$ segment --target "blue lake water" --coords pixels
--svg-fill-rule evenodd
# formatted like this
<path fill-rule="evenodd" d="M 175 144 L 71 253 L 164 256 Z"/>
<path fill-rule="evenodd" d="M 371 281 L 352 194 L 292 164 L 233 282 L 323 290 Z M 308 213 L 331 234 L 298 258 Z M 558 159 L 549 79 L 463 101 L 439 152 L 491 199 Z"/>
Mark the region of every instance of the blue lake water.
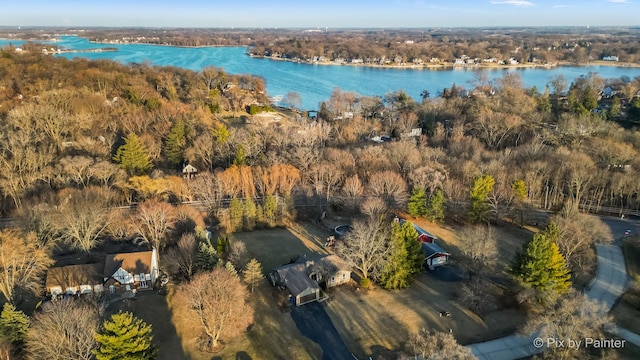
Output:
<path fill-rule="evenodd" d="M 345 91 L 353 91 L 362 95 L 382 95 L 401 89 L 418 100 L 422 90 L 427 90 L 434 96 L 454 83 L 469 88 L 471 83 L 476 77 L 477 70 L 461 68 L 442 70 L 391 69 L 349 66 L 336 66 L 314 65 L 254 58 L 247 56 L 245 47 L 217 47 L 185 48 L 139 44 L 114 44 L 92 43 L 84 38 L 72 36 L 64 36 L 55 44 L 67 49 L 82 50 L 109 47 L 116 47 L 119 51 L 111 52 L 90 52 L 70 53 L 55 55 L 68 58 L 81 57 L 91 59 L 110 59 L 125 63 L 139 63 L 148 62 L 154 65 L 180 67 L 197 71 L 207 66 L 221 67 L 227 72 L 233 74 L 251 74 L 261 76 L 266 80 L 268 93 L 272 96 L 285 94 L 292 91 L 300 94 L 303 109 L 318 109 L 319 102 L 328 99 L 334 88 L 338 87 Z M 522 68 L 486 70 L 490 79 L 498 78 L 509 72 L 516 72 L 521 75 L 524 85 L 528 87 L 536 86 L 542 91 L 548 82 L 557 75 L 563 75 L 570 82 L 593 71 L 605 79 L 626 76 L 633 78 L 640 75 L 640 68 L 629 68 L 609 66 L 563 66 L 552 68 Z M 8 45 L 9 40 L 0 40 L 0 47 Z M 15 45 L 20 45 L 22 41 L 10 41 Z"/>

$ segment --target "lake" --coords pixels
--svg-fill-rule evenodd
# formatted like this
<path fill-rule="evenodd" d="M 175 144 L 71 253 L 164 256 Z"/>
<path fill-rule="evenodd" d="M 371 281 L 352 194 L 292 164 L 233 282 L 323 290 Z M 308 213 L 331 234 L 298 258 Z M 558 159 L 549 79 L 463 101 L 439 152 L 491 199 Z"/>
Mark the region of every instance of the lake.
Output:
<path fill-rule="evenodd" d="M 303 109 L 318 109 L 318 103 L 329 98 L 334 88 L 338 87 L 345 91 L 352 91 L 365 96 L 382 95 L 398 90 L 403 90 L 409 95 L 418 100 L 423 90 L 427 90 L 434 96 L 454 83 L 469 88 L 471 83 L 476 77 L 477 69 L 457 68 L 440 70 L 412 69 L 394 69 L 348 66 L 334 66 L 305 64 L 248 57 L 245 47 L 214 47 L 186 48 L 140 44 L 115 44 L 93 43 L 84 38 L 73 36 L 63 36 L 55 44 L 66 49 L 81 50 L 109 47 L 116 47 L 119 51 L 111 52 L 91 52 L 69 53 L 55 55 L 68 58 L 81 57 L 91 59 L 110 59 L 125 63 L 149 63 L 162 66 L 175 66 L 197 71 L 208 66 L 220 67 L 230 74 L 251 74 L 261 76 L 266 80 L 269 96 L 284 95 L 288 92 L 296 92 L 300 94 Z M 531 68 L 487 69 L 489 79 L 499 78 L 509 71 L 519 73 L 526 87 L 536 86 L 541 92 L 553 77 L 562 75 L 570 82 L 575 79 L 593 72 L 606 79 L 627 76 L 633 78 L 640 75 L 640 68 L 631 68 L 608 66 L 563 66 L 551 68 Z M 10 40 L 0 40 L 0 47 L 8 45 Z M 21 41 L 11 40 L 12 44 L 19 45 Z"/>

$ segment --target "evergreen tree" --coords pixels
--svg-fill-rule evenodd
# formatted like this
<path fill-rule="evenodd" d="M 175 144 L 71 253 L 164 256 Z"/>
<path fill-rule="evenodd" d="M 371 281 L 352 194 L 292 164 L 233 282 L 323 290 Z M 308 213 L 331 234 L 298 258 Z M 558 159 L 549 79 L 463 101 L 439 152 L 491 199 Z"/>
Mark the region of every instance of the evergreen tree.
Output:
<path fill-rule="evenodd" d="M 232 164 L 236 166 L 242 166 L 247 165 L 246 152 L 243 146 L 242 145 L 238 145 L 233 162 Z"/>
<path fill-rule="evenodd" d="M 412 279 L 412 275 L 420 271 L 424 258 L 421 252 L 421 246 L 418 240 L 418 234 L 411 223 L 405 222 L 404 224 L 392 223 L 392 231 L 387 258 L 380 275 L 380 282 L 385 289 L 402 289 L 409 286 Z"/>
<path fill-rule="evenodd" d="M 252 293 L 254 286 L 260 282 L 264 278 L 263 271 L 261 264 L 254 258 L 250 260 L 247 264 L 243 272 L 243 278 L 246 284 L 248 284 Z"/>
<path fill-rule="evenodd" d="M 586 87 L 583 92 L 582 97 L 582 104 L 585 109 L 590 112 L 592 110 L 596 109 L 598 106 L 597 96 L 595 91 L 589 86 L 586 86 Z"/>
<path fill-rule="evenodd" d="M 427 214 L 426 197 L 425 190 L 419 187 L 413 188 L 413 190 L 410 198 L 407 205 L 409 214 L 414 217 L 422 217 Z"/>
<path fill-rule="evenodd" d="M 243 204 L 243 229 L 246 231 L 253 231 L 256 225 L 257 211 L 255 203 L 250 199 L 246 199 Z"/>
<path fill-rule="evenodd" d="M 427 206 L 426 211 L 426 218 L 433 222 L 440 221 L 444 220 L 444 209 L 445 201 L 443 193 L 439 188 L 430 196 Z"/>
<path fill-rule="evenodd" d="M 620 98 L 618 96 L 614 96 L 612 102 L 611 108 L 609 111 L 609 116 L 610 118 L 614 118 L 618 117 L 621 113 L 622 106 Z"/>
<path fill-rule="evenodd" d="M 140 319 L 134 317 L 132 313 L 126 312 L 120 312 L 111 316 L 110 320 L 105 320 L 100 330 L 95 336 L 98 347 L 94 352 L 97 360 L 137 360 L 156 359 L 157 348 L 152 344 L 152 327 Z"/>
<path fill-rule="evenodd" d="M 558 246 L 551 240 L 554 236 L 554 228 L 549 228 L 547 232 L 535 234 L 531 240 L 523 245 L 523 249 L 516 256 L 515 261 L 511 264 L 510 272 L 514 277 L 525 285 L 533 288 L 548 296 L 553 296 L 567 293 L 570 289 L 571 284 L 569 271 L 565 260 L 559 250 Z"/>
<path fill-rule="evenodd" d="M 229 247 L 229 241 L 228 237 L 219 237 L 217 240 L 217 253 L 220 254 L 224 254 L 228 251 Z"/>
<path fill-rule="evenodd" d="M 238 272 L 234 266 L 230 261 L 227 261 L 224 267 L 227 272 L 235 277 L 239 277 Z"/>
<path fill-rule="evenodd" d="M 265 197 L 264 202 L 264 216 L 267 226 L 271 228 L 277 226 L 277 205 L 276 198 L 270 194 Z"/>
<path fill-rule="evenodd" d="M 119 163 L 121 168 L 127 171 L 128 175 L 143 175 L 147 173 L 152 169 L 152 165 L 148 155 L 143 145 L 135 134 L 131 133 L 125 140 L 125 144 L 119 147 L 113 158 L 115 162 Z"/>
<path fill-rule="evenodd" d="M 519 201 L 523 201 L 527 199 L 528 195 L 528 193 L 526 185 L 524 181 L 518 179 L 513 182 L 511 186 L 512 190 L 513 190 L 516 197 Z"/>
<path fill-rule="evenodd" d="M 196 255 L 196 259 L 195 264 L 196 268 L 202 270 L 206 271 L 210 271 L 214 269 L 218 261 L 218 258 L 216 248 L 211 244 L 211 240 L 207 238 L 207 240 L 200 242 L 198 248 Z"/>
<path fill-rule="evenodd" d="M 259 228 L 261 228 L 265 226 L 266 221 L 264 211 L 264 209 L 262 205 L 258 204 L 256 207 L 256 223 Z"/>
<path fill-rule="evenodd" d="M 1 314 L 0 315 L 0 338 L 8 342 L 18 345 L 22 343 L 27 333 L 30 323 L 29 317 L 22 312 L 16 309 L 10 302 L 5 303 Z"/>
<path fill-rule="evenodd" d="M 165 151 L 167 160 L 171 165 L 176 166 L 180 164 L 184 161 L 184 153 L 186 146 L 186 128 L 184 122 L 180 119 L 174 124 L 166 138 L 165 143 Z"/>
<path fill-rule="evenodd" d="M 469 195 L 470 201 L 468 212 L 468 220 L 473 223 L 487 222 L 489 208 L 488 199 L 488 194 L 492 191 L 495 181 L 493 177 L 489 175 L 487 175 L 476 178 Z"/>
<path fill-rule="evenodd" d="M 228 232 L 234 232 L 242 230 L 243 214 L 243 207 L 241 201 L 234 196 L 230 202 L 228 211 L 229 213 L 229 227 Z"/>

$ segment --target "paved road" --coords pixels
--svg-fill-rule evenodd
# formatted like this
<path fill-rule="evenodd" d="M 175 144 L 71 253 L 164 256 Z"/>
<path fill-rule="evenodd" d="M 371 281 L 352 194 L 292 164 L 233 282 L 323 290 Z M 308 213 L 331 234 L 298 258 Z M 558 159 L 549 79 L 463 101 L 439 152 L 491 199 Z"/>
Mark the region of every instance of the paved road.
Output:
<path fill-rule="evenodd" d="M 596 276 L 587 293 L 591 299 L 605 303 L 608 309 L 612 308 L 618 298 L 625 290 L 628 278 L 626 272 L 624 258 L 620 247 L 616 244 L 613 245 L 596 245 L 598 265 Z M 485 342 L 469 345 L 474 355 L 481 360 L 508 360 L 519 359 L 541 353 L 543 349 L 534 348 L 533 341 L 536 335 L 528 336 L 511 335 L 506 337 Z M 611 218 L 602 218 L 610 227 L 615 239 L 619 239 L 627 229 L 637 229 L 637 226 L 630 222 Z M 627 330 L 615 327 L 619 336 L 628 335 Z M 629 341 L 635 340 L 640 341 L 636 334 L 631 333 Z"/>
<path fill-rule="evenodd" d="M 326 311 L 323 304 L 316 302 L 312 302 L 299 307 L 293 307 L 291 314 L 296 325 L 302 333 L 308 338 L 319 344 L 323 352 L 322 360 L 346 360 L 353 359 L 350 353 Z"/>

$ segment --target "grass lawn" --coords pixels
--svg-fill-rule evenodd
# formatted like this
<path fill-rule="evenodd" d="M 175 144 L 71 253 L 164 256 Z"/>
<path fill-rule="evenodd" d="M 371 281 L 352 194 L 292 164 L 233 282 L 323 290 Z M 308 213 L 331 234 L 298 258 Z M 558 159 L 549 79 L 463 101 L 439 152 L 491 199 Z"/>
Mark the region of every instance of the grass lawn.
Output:
<path fill-rule="evenodd" d="M 496 338 L 513 333 L 525 320 L 524 314 L 512 309 L 502 309 L 488 314 L 481 318 L 455 301 L 455 293 L 460 286 L 460 282 L 443 282 L 432 277 L 427 273 L 420 273 L 410 288 L 400 291 L 388 291 L 378 288 L 366 291 L 358 290 L 352 286 L 342 286 L 329 290 L 330 300 L 327 304 L 327 312 L 349 348 L 359 358 L 367 358 L 373 354 L 377 355 L 389 350 L 398 350 L 402 348 L 410 335 L 424 327 L 446 332 L 450 329 L 459 342 L 466 344 Z M 531 238 L 531 232 L 514 227 L 497 228 L 501 250 L 509 255 L 503 256 L 505 264 L 524 242 Z M 418 221 L 419 225 L 440 238 L 438 243 L 454 254 L 459 253 L 459 243 L 456 236 L 459 228 Z M 307 233 L 321 239 L 328 232 L 308 223 L 301 223 Z M 439 317 L 440 311 L 448 311 L 453 315 L 449 318 Z"/>
<path fill-rule="evenodd" d="M 233 339 L 226 340 L 224 349 L 215 354 L 198 351 L 195 339 L 199 334 L 197 322 L 181 304 L 180 297 L 173 289 L 166 298 L 169 310 L 165 310 L 171 318 L 170 324 L 162 324 L 161 327 L 173 327 L 177 342 L 159 343 L 161 352 L 170 355 L 159 359 L 190 359 L 194 360 L 229 359 L 321 359 L 322 352 L 318 345 L 302 335 L 297 328 L 288 312 L 281 311 L 275 289 L 265 280 L 255 288 L 249 299 L 255 310 L 254 323 L 247 332 Z M 229 237 L 231 241 L 245 241 L 250 258 L 256 258 L 262 265 L 265 273 L 288 262 L 292 257 L 306 254 L 310 257 L 327 252 L 323 247 L 322 232 L 311 233 L 301 226 L 294 225 L 289 229 L 277 229 L 231 234 Z M 180 356 L 174 356 L 178 354 L 173 348 L 177 348 L 184 353 Z M 133 306 L 141 303 L 138 299 Z M 155 323 L 152 316 L 150 322 Z"/>
<path fill-rule="evenodd" d="M 483 319 L 465 308 L 452 299 L 459 283 L 448 283 L 433 279 L 428 274 L 422 273 L 417 276 L 414 283 L 407 289 L 399 291 L 388 291 L 378 288 L 366 291 L 358 290 L 352 287 L 346 286 L 335 288 L 328 291 L 331 298 L 327 306 L 327 311 L 348 347 L 360 358 L 386 350 L 397 350 L 402 348 L 410 335 L 416 333 L 423 327 L 445 332 L 451 331 L 459 342 L 465 344 L 496 338 L 513 333 L 525 320 L 525 315 L 515 310 L 505 309 L 487 314 Z M 444 318 L 439 316 L 440 311 L 449 311 L 452 317 Z"/>
<path fill-rule="evenodd" d="M 320 231 L 299 225 L 294 225 L 286 229 L 276 229 L 239 233 L 234 233 L 229 235 L 230 241 L 243 241 L 247 248 L 250 258 L 256 258 L 262 265 L 264 272 L 267 273 L 275 268 L 288 263 L 292 257 L 305 255 L 312 257 L 328 253 L 323 245 L 326 240 L 326 236 Z"/>

